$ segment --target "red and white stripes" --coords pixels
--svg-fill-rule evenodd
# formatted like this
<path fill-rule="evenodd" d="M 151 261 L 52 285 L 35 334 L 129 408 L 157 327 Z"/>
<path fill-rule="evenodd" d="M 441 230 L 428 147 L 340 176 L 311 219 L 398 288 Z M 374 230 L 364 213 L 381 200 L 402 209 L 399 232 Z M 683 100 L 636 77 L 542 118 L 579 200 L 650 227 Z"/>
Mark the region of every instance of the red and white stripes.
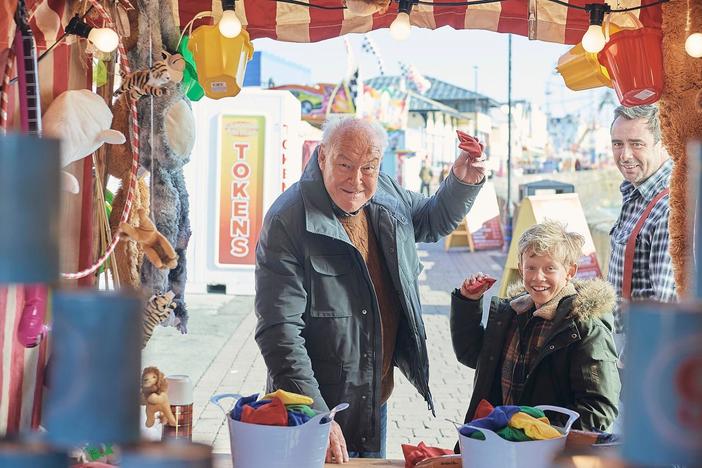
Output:
<path fill-rule="evenodd" d="M 588 15 L 584 10 L 571 8 L 544 0 L 504 0 L 500 2 L 467 6 L 436 6 L 453 0 L 433 0 L 435 5 L 419 4 L 414 7 L 410 16 L 412 25 L 433 30 L 447 25 L 455 29 L 479 29 L 520 35 L 543 41 L 570 44 L 578 43 L 589 25 Z M 236 10 L 252 39 L 264 37 L 291 42 L 315 42 L 349 33 L 361 33 L 388 27 L 397 14 L 397 4 L 393 2 L 388 12 L 367 17 L 354 16 L 348 10 L 308 8 L 304 6 L 272 1 L 252 0 L 237 0 Z M 178 0 L 179 22 L 182 28 L 199 11 L 212 10 L 214 0 Z M 657 5 L 637 11 L 644 26 L 661 28 L 661 6 Z M 637 7 L 645 0 L 619 0 L 619 8 Z M 312 3 L 327 6 L 342 6 L 342 0 L 313 0 Z M 581 7 L 588 3 L 603 3 L 605 0 L 568 0 L 570 4 Z"/>

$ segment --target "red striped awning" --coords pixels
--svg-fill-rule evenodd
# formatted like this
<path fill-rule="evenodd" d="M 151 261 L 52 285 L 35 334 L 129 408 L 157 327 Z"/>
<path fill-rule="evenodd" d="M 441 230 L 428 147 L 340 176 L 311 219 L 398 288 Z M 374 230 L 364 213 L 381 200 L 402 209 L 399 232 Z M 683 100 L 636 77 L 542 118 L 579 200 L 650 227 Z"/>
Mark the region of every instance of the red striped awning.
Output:
<path fill-rule="evenodd" d="M 584 11 L 567 7 L 545 0 L 504 0 L 501 2 L 481 5 L 441 7 L 429 5 L 415 5 L 411 15 L 411 21 L 415 26 L 431 29 L 448 26 L 458 29 L 479 29 L 520 35 L 543 41 L 570 44 L 578 43 L 588 26 L 588 17 Z M 315 42 L 351 33 L 362 33 L 382 28 L 387 28 L 396 16 L 397 4 L 393 2 L 388 12 L 367 17 L 358 17 L 345 10 L 323 10 L 269 0 L 237 0 L 237 13 L 246 27 L 252 39 L 265 37 L 289 42 Z M 40 51 L 55 40 L 62 31 L 55 27 L 71 18 L 65 8 L 66 0 L 45 1 L 27 0 L 28 8 L 34 12 L 32 24 Z M 182 28 L 200 11 L 221 11 L 221 0 L 178 0 L 178 20 Z M 17 0 L 0 1 L 0 50 L 11 46 L 14 31 L 13 15 Z M 646 27 L 661 28 L 661 6 L 657 5 L 634 12 Z M 340 6 L 343 0 L 310 0 L 318 5 L 331 6 Z M 620 0 L 619 8 L 639 6 L 643 0 Z M 602 3 L 604 0 L 569 0 L 570 4 L 583 6 L 587 3 Z M 451 0 L 434 0 L 437 5 Z"/>
<path fill-rule="evenodd" d="M 478 5 L 442 7 L 422 4 L 415 5 L 410 16 L 412 25 L 433 30 L 447 25 L 457 29 L 478 29 L 517 34 L 537 40 L 569 44 L 578 43 L 588 26 L 588 17 L 585 11 L 567 7 L 545 0 L 503 0 L 502 2 Z M 397 3 L 393 3 L 388 12 L 367 17 L 358 17 L 346 10 L 324 10 L 270 0 L 236 0 L 236 11 L 249 33 L 252 39 L 263 37 L 292 42 L 315 42 L 351 33 L 361 33 L 388 27 L 397 14 Z M 204 10 L 221 11 L 220 0 L 179 0 L 178 21 L 183 28 L 196 13 Z M 646 27 L 661 28 L 661 11 L 660 4 L 633 12 Z M 325 6 L 342 6 L 342 0 L 308 0 L 315 4 Z M 642 0 L 619 0 L 619 8 L 640 6 Z M 587 3 L 603 3 L 603 0 L 568 0 L 570 4 L 583 6 Z M 433 0 L 437 4 L 455 0 Z"/>

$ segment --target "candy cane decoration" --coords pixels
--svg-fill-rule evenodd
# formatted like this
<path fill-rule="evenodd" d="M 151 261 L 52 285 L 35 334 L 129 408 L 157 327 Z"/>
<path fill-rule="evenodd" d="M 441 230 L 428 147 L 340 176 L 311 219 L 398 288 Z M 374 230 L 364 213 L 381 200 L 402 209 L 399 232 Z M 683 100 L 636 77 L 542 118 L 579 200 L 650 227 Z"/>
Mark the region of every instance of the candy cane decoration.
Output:
<path fill-rule="evenodd" d="M 133 158 L 130 173 L 130 178 L 126 200 L 120 222 L 127 222 L 132 205 L 136 188 L 138 166 L 139 164 L 139 135 L 137 105 L 136 100 L 130 100 L 130 119 L 131 123 L 130 140 L 132 147 Z M 91 267 L 75 273 L 61 273 L 62 278 L 69 279 L 78 279 L 89 275 L 97 271 L 104 262 L 111 256 L 120 240 L 120 234 L 117 232 L 103 255 Z M 121 36 L 118 47 L 120 58 L 120 65 L 126 76 L 130 71 L 126 51 L 123 45 Z M 89 0 L 91 4 L 100 14 L 110 28 L 114 28 L 113 22 L 107 12 L 98 0 Z"/>

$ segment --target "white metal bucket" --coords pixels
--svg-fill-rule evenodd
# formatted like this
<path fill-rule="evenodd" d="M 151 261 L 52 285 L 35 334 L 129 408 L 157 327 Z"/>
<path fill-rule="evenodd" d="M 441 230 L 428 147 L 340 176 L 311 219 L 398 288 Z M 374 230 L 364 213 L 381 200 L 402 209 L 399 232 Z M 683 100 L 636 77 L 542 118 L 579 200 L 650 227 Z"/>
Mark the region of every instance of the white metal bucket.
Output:
<path fill-rule="evenodd" d="M 230 417 L 229 412 L 220 405 L 220 400 L 227 398 L 238 400 L 242 396 L 234 394 L 217 394 L 209 400 L 225 412 L 229 428 L 232 460 L 234 468 L 310 468 L 323 467 L 325 459 L 331 422 L 336 412 L 341 411 L 349 407 L 348 403 L 341 403 L 327 413 L 318 414 L 302 425 L 289 427 L 260 425 L 240 422 Z"/>
<path fill-rule="evenodd" d="M 556 454 L 564 448 L 567 435 L 572 425 L 579 417 L 578 413 L 569 409 L 547 405 L 542 405 L 535 407 L 542 410 L 548 410 L 565 414 L 569 418 L 564 428 L 557 428 L 564 435 L 554 439 L 519 442 L 507 441 L 492 431 L 484 428 L 472 427 L 485 435 L 485 441 L 470 438 L 459 433 L 459 439 L 463 468 L 482 468 L 489 467 L 512 468 L 549 468 Z"/>

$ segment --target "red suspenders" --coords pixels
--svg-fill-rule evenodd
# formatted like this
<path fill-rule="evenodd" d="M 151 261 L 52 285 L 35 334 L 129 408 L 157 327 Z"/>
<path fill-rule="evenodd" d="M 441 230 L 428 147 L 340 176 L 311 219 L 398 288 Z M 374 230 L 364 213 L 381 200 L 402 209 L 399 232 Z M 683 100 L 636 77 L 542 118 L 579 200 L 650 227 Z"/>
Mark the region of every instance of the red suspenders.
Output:
<path fill-rule="evenodd" d="M 645 209 L 630 235 L 625 248 L 622 293 L 622 298 L 628 301 L 631 297 L 632 280 L 634 256 L 636 241 L 638 235 L 644 223 L 659 200 L 669 194 L 669 188 L 666 188 L 657 194 L 649 203 Z"/>

